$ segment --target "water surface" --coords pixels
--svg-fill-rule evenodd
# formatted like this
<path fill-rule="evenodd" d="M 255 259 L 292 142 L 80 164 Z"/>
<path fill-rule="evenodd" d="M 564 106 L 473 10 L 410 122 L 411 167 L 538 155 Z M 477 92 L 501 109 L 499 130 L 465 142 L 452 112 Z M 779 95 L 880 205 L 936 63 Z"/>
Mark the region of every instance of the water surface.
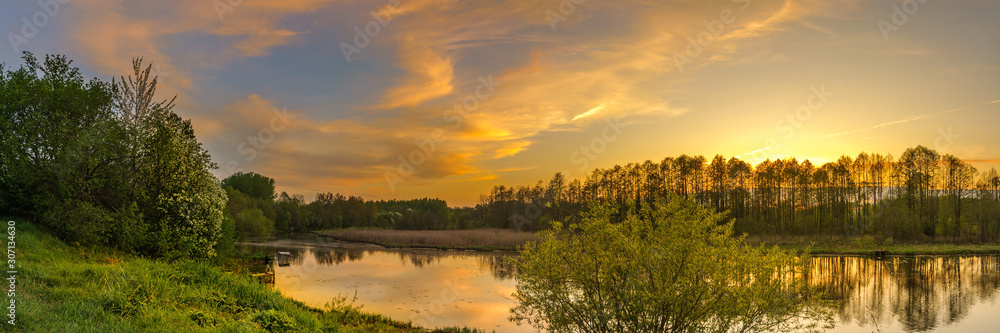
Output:
<path fill-rule="evenodd" d="M 356 305 L 363 305 L 363 310 L 381 314 L 427 327 L 468 326 L 503 332 L 535 332 L 531 327 L 512 324 L 507 319 L 516 283 L 513 267 L 505 260 L 512 253 L 405 249 L 387 249 L 376 246 L 330 241 L 317 237 L 305 239 L 288 239 L 259 245 L 241 244 L 240 249 L 247 253 L 292 252 L 291 266 L 277 268 L 275 286 L 284 294 L 315 307 L 320 307 L 339 295 L 357 296 Z M 811 258 L 809 280 L 811 284 L 822 288 L 830 298 L 837 301 L 836 326 L 829 332 L 989 332 L 1000 331 L 1000 307 L 997 303 L 1000 286 L 1000 256 L 948 256 L 892 257 L 884 260 L 847 256 L 825 256 Z"/>

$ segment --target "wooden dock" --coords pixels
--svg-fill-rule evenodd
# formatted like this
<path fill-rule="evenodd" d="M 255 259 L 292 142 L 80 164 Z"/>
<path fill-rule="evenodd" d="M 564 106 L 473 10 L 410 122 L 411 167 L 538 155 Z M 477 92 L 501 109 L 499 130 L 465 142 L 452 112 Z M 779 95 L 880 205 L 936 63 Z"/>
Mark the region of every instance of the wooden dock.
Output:
<path fill-rule="evenodd" d="M 273 270 L 269 272 L 261 273 L 251 274 L 251 277 L 260 278 L 261 283 L 270 284 L 274 284 L 275 282 L 275 274 Z"/>
<path fill-rule="evenodd" d="M 272 257 L 271 255 L 267 255 L 264 260 L 265 270 L 263 273 L 255 273 L 249 275 L 252 277 L 259 278 L 262 283 L 269 284 L 275 284 L 275 266 L 282 267 L 286 267 L 290 266 L 291 253 L 287 252 L 279 252 Z"/>

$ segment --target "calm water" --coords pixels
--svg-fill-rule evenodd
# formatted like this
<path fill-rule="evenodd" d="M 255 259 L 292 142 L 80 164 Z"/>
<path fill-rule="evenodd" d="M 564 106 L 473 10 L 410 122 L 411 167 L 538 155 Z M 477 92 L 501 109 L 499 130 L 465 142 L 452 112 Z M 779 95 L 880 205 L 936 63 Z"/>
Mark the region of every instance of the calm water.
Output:
<path fill-rule="evenodd" d="M 283 240 L 262 245 L 240 245 L 246 253 L 292 252 L 293 258 L 290 267 L 277 267 L 276 286 L 282 293 L 312 306 L 321 307 L 338 295 L 358 296 L 355 304 L 364 305 L 364 310 L 429 327 L 454 326 L 469 326 L 505 332 L 535 332 L 530 327 L 513 325 L 507 319 L 516 282 L 512 268 L 502 259 L 510 254 L 456 251 L 383 249 L 379 247 L 337 242 L 328 242 L 321 238 Z M 875 260 L 866 258 L 833 256 L 812 258 L 809 280 L 812 284 L 822 286 L 831 297 L 841 301 L 843 305 L 837 311 L 836 326 L 831 332 L 1000 332 L 1000 307 L 997 303 L 1000 286 L 1000 256 L 946 257 L 906 257 Z"/>

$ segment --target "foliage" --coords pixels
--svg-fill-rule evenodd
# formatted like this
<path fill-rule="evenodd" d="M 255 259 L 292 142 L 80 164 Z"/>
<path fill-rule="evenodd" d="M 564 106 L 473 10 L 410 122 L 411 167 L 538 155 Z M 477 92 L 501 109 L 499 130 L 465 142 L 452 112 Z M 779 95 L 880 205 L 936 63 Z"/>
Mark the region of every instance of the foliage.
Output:
<path fill-rule="evenodd" d="M 995 170 L 980 173 L 969 164 L 952 155 L 942 155 L 930 148 L 918 146 L 905 150 L 898 160 L 887 154 L 861 153 L 854 157 L 844 155 L 835 161 L 819 165 L 793 158 L 767 159 L 754 166 L 735 157 L 727 159 L 720 155 L 710 158 L 687 155 L 597 169 L 585 177 L 567 180 L 559 172 L 548 182 L 539 181 L 534 186 L 515 186 L 497 185 L 488 193 L 481 195 L 470 225 L 525 230 L 545 230 L 547 222 L 580 215 L 590 201 L 611 202 L 621 206 L 637 207 L 638 203 L 649 203 L 667 194 L 680 195 L 721 212 L 736 220 L 735 229 L 755 235 L 821 235 L 855 237 L 867 235 L 917 241 L 1000 241 L 1000 179 Z M 618 222 L 622 217 L 620 211 L 613 219 Z"/>
<path fill-rule="evenodd" d="M 539 329 L 554 332 L 757 332 L 814 327 L 815 323 L 831 322 L 832 318 L 802 277 L 806 268 L 806 259 L 778 249 L 750 246 L 743 242 L 743 237 L 732 237 L 733 222 L 724 222 L 725 217 L 684 198 L 672 197 L 635 207 L 595 204 L 583 216 L 581 221 L 564 226 L 557 222 L 551 230 L 540 232 L 540 243 L 526 245 L 517 264 L 520 271 L 515 299 L 520 303 L 512 311 L 511 319 L 519 323 L 528 323 Z M 618 216 L 623 216 L 619 224 L 611 221 Z"/>
<path fill-rule="evenodd" d="M 66 240 L 83 244 L 100 244 L 160 257 L 212 257 L 221 232 L 222 208 L 226 201 L 225 194 L 209 171 L 215 167 L 207 153 L 195 137 L 190 123 L 172 112 L 173 101 L 153 102 L 156 79 L 150 77 L 151 65 L 143 71 L 140 58 L 133 61 L 135 78 L 109 83 L 94 79 L 86 83 L 77 68 L 63 56 L 49 56 L 41 63 L 27 51 L 24 56 L 25 65 L 14 71 L 0 70 L 0 130 L 5 133 L 0 140 L 0 209 L 37 220 Z"/>
<path fill-rule="evenodd" d="M 232 187 L 251 198 L 260 199 L 272 202 L 275 198 L 275 180 L 271 178 L 252 172 L 245 173 L 243 172 L 237 172 L 222 181 L 223 187 Z"/>
<path fill-rule="evenodd" d="M 108 84 L 95 80 L 86 83 L 79 71 L 64 56 L 47 56 L 42 64 L 28 52 L 23 57 L 25 65 L 14 71 L 6 71 L 0 66 L 0 128 L 4 134 L 0 137 L 0 203 L 5 211 L 20 215 L 38 216 L 53 209 L 67 212 L 82 209 L 89 213 L 102 214 L 94 211 L 116 206 L 123 198 L 117 193 L 119 182 L 102 178 L 104 174 L 113 172 L 117 165 L 115 140 L 123 138 L 123 129 L 113 121 L 111 88 Z M 61 220 L 45 219 L 42 223 L 59 228 Z M 88 241 L 87 235 L 73 235 L 79 240 Z M 86 201 L 89 205 L 81 208 L 79 201 Z M 95 226 L 91 228 L 104 230 L 107 226 Z M 62 234 L 71 233 L 63 229 Z"/>
<path fill-rule="evenodd" d="M 240 212 L 235 218 L 235 223 L 237 227 L 237 231 L 241 238 L 245 239 L 251 237 L 266 238 L 271 236 L 274 228 L 273 221 L 266 218 L 260 210 L 256 208 L 252 208 Z"/>

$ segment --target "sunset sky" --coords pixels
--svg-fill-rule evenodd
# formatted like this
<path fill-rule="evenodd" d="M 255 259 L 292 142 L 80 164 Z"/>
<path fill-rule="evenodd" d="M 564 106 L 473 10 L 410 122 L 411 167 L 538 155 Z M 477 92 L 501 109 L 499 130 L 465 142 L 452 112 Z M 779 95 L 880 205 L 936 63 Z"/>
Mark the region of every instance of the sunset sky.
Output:
<path fill-rule="evenodd" d="M 236 170 L 254 171 L 276 179 L 279 191 L 301 194 L 311 201 L 317 192 L 338 192 L 372 199 L 439 197 L 454 205 L 472 205 L 495 184 L 528 185 L 559 172 L 579 178 L 594 168 L 680 155 L 738 156 L 754 164 L 768 158 L 795 157 L 819 164 L 864 151 L 899 155 L 906 148 L 920 144 L 963 158 L 981 170 L 1000 166 L 1000 0 L 820 1 L 659 1 L 537 0 L 513 1 L 408 0 L 389 1 L 265 0 L 78 0 L 42 6 L 35 0 L 13 0 L 0 3 L 0 28 L 7 42 L 0 46 L 0 61 L 11 67 L 21 65 L 19 49 L 41 54 L 65 54 L 90 77 L 105 79 L 129 73 L 131 58 L 141 56 L 156 65 L 161 99 L 178 94 L 176 113 L 192 120 L 197 135 L 221 168 L 215 172 L 221 179 Z"/>

